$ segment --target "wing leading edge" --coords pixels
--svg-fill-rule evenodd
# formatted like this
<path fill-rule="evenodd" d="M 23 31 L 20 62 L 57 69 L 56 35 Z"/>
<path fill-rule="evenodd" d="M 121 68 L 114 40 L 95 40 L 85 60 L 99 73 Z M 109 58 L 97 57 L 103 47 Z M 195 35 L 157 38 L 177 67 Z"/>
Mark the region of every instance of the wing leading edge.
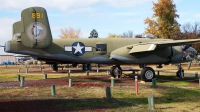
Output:
<path fill-rule="evenodd" d="M 177 46 L 189 44 L 200 43 L 200 39 L 189 39 L 185 40 L 174 40 L 160 41 L 150 42 L 137 44 L 131 45 L 126 48 L 131 49 L 129 53 L 130 54 L 140 52 L 152 51 L 159 47 L 164 47 Z"/>

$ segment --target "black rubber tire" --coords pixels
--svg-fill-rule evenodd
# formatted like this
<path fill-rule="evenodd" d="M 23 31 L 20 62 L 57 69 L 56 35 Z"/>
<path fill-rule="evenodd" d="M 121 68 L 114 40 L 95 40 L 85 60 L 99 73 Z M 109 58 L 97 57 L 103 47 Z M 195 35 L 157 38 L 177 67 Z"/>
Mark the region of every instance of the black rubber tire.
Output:
<path fill-rule="evenodd" d="M 72 63 L 72 66 L 75 67 L 79 64 L 76 63 Z"/>
<path fill-rule="evenodd" d="M 86 64 L 82 64 L 82 70 L 85 71 L 87 70 L 87 65 Z"/>
<path fill-rule="evenodd" d="M 87 64 L 87 70 L 91 71 L 92 69 L 91 64 Z"/>
<path fill-rule="evenodd" d="M 58 71 L 58 67 L 57 64 L 52 64 L 51 66 L 54 71 Z"/>
<path fill-rule="evenodd" d="M 122 74 L 122 70 L 120 66 L 113 66 L 112 68 L 111 66 L 110 72 L 111 76 L 115 78 L 116 78 L 117 74 L 116 76 L 116 72 L 119 74 L 118 77 L 119 78 L 120 78 Z"/>
<path fill-rule="evenodd" d="M 176 72 L 176 76 L 180 78 L 184 78 L 184 70 L 182 68 L 181 70 L 179 70 Z"/>
<path fill-rule="evenodd" d="M 155 71 L 150 67 L 146 67 L 142 69 L 141 74 L 141 79 L 145 81 L 152 81 L 153 78 L 155 78 Z"/>

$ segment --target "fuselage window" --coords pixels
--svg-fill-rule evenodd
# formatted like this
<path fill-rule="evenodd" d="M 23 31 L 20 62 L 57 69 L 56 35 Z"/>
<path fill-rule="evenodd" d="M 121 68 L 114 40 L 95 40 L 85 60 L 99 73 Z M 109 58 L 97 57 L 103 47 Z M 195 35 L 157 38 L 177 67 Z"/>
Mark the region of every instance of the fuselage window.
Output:
<path fill-rule="evenodd" d="M 107 51 L 107 44 L 96 44 L 96 49 L 97 47 L 96 51 Z"/>

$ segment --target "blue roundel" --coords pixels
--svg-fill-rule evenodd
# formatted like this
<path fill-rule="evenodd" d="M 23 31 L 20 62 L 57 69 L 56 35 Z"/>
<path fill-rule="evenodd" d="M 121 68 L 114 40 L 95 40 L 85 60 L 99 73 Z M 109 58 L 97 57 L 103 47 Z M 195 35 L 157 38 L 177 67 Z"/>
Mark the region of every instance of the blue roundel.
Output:
<path fill-rule="evenodd" d="M 82 56 L 85 52 L 85 45 L 81 42 L 76 42 L 72 44 L 72 53 L 76 56 Z"/>

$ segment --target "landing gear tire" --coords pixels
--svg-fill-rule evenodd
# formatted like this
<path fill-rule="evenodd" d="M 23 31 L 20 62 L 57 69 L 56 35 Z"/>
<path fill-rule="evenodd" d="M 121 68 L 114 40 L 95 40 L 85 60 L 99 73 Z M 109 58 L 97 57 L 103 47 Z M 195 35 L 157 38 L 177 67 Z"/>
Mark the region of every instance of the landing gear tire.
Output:
<path fill-rule="evenodd" d="M 85 71 L 87 70 L 87 68 L 86 64 L 82 64 L 82 70 Z"/>
<path fill-rule="evenodd" d="M 112 68 L 111 66 L 110 72 L 111 76 L 115 78 L 120 78 L 122 74 L 122 70 L 120 66 L 113 66 Z"/>
<path fill-rule="evenodd" d="M 91 71 L 92 69 L 91 64 L 87 64 L 87 70 Z"/>
<path fill-rule="evenodd" d="M 51 68 L 55 71 L 58 71 L 58 67 L 57 64 L 51 64 Z"/>
<path fill-rule="evenodd" d="M 79 64 L 76 63 L 72 63 L 72 66 L 75 67 Z"/>
<path fill-rule="evenodd" d="M 92 69 L 91 64 L 82 64 L 82 69 L 83 71 L 90 70 L 91 72 L 91 67 Z"/>
<path fill-rule="evenodd" d="M 150 67 L 146 67 L 142 69 L 141 74 L 141 79 L 147 81 L 152 81 L 153 78 L 155 78 L 155 71 Z"/>
<path fill-rule="evenodd" d="M 176 72 L 176 76 L 180 78 L 184 78 L 184 71 L 185 70 L 181 69 Z"/>

